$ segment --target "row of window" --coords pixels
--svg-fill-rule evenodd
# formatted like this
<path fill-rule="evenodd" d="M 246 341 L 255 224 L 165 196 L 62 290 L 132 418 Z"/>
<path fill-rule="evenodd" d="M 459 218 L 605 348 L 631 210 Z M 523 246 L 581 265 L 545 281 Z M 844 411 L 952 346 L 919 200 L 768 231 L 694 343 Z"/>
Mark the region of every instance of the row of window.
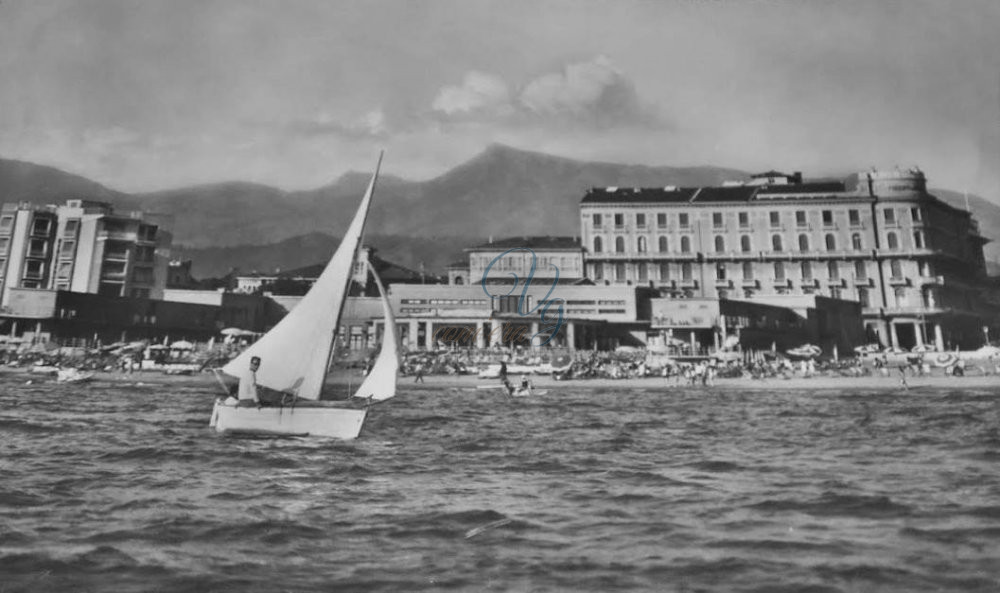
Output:
<path fill-rule="evenodd" d="M 891 225 L 897 223 L 897 208 L 888 207 L 882 209 L 884 222 Z M 820 210 L 820 216 L 823 226 L 833 226 L 835 222 L 834 210 Z M 861 211 L 857 209 L 851 209 L 847 211 L 849 224 L 853 226 L 861 226 Z M 796 226 L 808 226 L 808 211 L 800 210 L 794 213 Z M 712 223 L 714 227 L 719 228 L 725 226 L 725 212 L 712 212 Z M 737 221 L 740 227 L 750 227 L 750 212 L 737 212 Z M 690 213 L 682 212 L 677 214 L 678 227 L 688 227 L 691 223 Z M 780 226 L 782 222 L 782 213 L 778 211 L 769 211 L 769 221 L 772 226 Z M 910 209 L 911 222 L 918 223 L 923 221 L 922 208 L 914 207 Z M 612 217 L 615 227 L 625 227 L 626 213 L 613 213 Z M 635 226 L 644 228 L 647 224 L 647 213 L 635 213 L 634 218 Z M 668 214 L 662 213 L 656 213 L 656 227 L 668 227 Z M 595 212 L 592 216 L 592 221 L 594 228 L 601 228 L 604 223 L 604 214 Z"/>
<path fill-rule="evenodd" d="M 679 266 L 681 281 L 693 281 L 694 265 L 689 262 L 674 264 L 664 262 L 654 266 L 640 262 L 636 264 L 636 276 L 638 281 L 643 282 L 650 280 L 650 269 L 657 270 L 659 281 L 668 281 L 672 279 L 673 265 Z M 784 262 L 772 262 L 773 280 L 782 282 L 788 279 L 788 270 L 791 264 Z M 867 261 L 857 261 L 853 264 L 853 273 L 855 281 L 865 281 L 869 278 Z M 811 282 L 814 278 L 814 262 L 805 261 L 798 264 L 801 280 Z M 841 280 L 841 262 L 829 261 L 825 265 L 828 280 Z M 741 264 L 742 278 L 746 280 L 754 280 L 756 263 L 747 261 Z M 904 278 L 901 260 L 891 260 L 890 265 L 890 278 L 896 280 Z M 627 269 L 625 263 L 618 263 L 613 266 L 614 281 L 627 281 Z M 715 279 L 720 280 L 728 280 L 729 266 L 723 262 L 715 265 Z M 929 262 L 919 262 L 918 274 L 922 277 L 933 277 L 933 269 Z M 594 280 L 605 280 L 605 267 L 602 263 L 594 266 Z"/>
<path fill-rule="evenodd" d="M 900 249 L 900 242 L 897 233 L 889 231 L 886 235 L 886 247 L 891 250 Z M 689 235 L 680 236 L 679 253 L 692 253 L 692 239 Z M 776 234 L 771 237 L 771 251 L 780 252 L 784 251 L 784 240 L 782 236 Z M 926 246 L 924 231 L 913 231 L 913 242 L 914 248 L 921 249 Z M 752 238 L 748 235 L 741 235 L 740 240 L 740 251 L 745 253 L 753 251 Z M 714 250 L 718 253 L 726 253 L 726 238 L 720 234 L 714 237 Z M 835 234 L 829 233 L 824 236 L 825 247 L 827 251 L 837 250 L 837 240 Z M 801 233 L 798 237 L 798 250 L 805 252 L 811 249 L 809 236 Z M 852 233 L 851 238 L 851 249 L 856 250 L 864 250 L 861 233 Z M 648 253 L 648 241 L 646 237 L 641 236 L 636 239 L 636 253 Z M 626 253 L 626 242 L 625 237 L 615 237 L 614 252 L 619 253 Z M 659 236 L 657 245 L 658 251 L 662 253 L 670 250 L 667 236 Z M 593 253 L 602 253 L 604 249 L 604 239 L 599 236 L 593 238 Z"/>

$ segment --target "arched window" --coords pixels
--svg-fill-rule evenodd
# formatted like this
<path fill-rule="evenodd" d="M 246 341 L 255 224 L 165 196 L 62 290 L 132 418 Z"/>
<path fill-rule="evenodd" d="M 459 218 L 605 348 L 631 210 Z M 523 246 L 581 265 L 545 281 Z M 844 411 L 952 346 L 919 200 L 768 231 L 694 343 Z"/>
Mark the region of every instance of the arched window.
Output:
<path fill-rule="evenodd" d="M 783 262 L 774 262 L 773 266 L 774 270 L 774 277 L 776 281 L 784 281 L 786 277 L 785 274 L 785 267 Z"/>
<path fill-rule="evenodd" d="M 746 261 L 742 263 L 742 275 L 745 280 L 752 280 L 754 276 L 754 267 L 753 262 Z"/>
<path fill-rule="evenodd" d="M 680 240 L 681 253 L 690 253 L 691 249 L 691 244 L 690 237 L 686 236 L 682 236 Z"/>
<path fill-rule="evenodd" d="M 464 281 L 463 277 L 459 275 L 460 276 L 455 276 L 454 283 L 456 285 L 463 285 Z"/>
<path fill-rule="evenodd" d="M 860 233 L 854 233 L 851 238 L 852 242 L 852 248 L 855 250 L 862 250 L 863 248 L 861 237 Z"/>
<path fill-rule="evenodd" d="M 902 268 L 900 260 L 892 260 L 890 263 L 891 277 L 895 279 L 902 278 Z"/>
<path fill-rule="evenodd" d="M 640 253 L 645 253 L 647 250 L 647 242 L 646 237 L 639 236 L 637 240 L 637 251 Z"/>
<path fill-rule="evenodd" d="M 658 250 L 661 252 L 668 252 L 668 241 L 666 236 L 660 236 L 658 239 Z"/>
<path fill-rule="evenodd" d="M 801 270 L 801 274 L 803 281 L 808 281 L 813 279 L 811 262 L 807 261 L 803 261 L 800 266 Z"/>
<path fill-rule="evenodd" d="M 772 235 L 772 245 L 773 251 L 778 252 L 783 251 L 783 243 L 781 235 Z"/>
<path fill-rule="evenodd" d="M 625 250 L 625 242 L 623 237 L 616 237 L 615 242 L 615 251 L 622 254 Z"/>
<path fill-rule="evenodd" d="M 725 241 L 723 236 L 719 235 L 714 238 L 715 252 L 725 252 Z"/>
<path fill-rule="evenodd" d="M 752 247 L 751 246 L 751 240 L 749 235 L 743 235 L 740 240 L 741 244 L 741 252 L 750 252 Z"/>
<path fill-rule="evenodd" d="M 799 251 L 809 251 L 809 240 L 808 236 L 804 234 L 800 234 L 798 238 Z"/>
<path fill-rule="evenodd" d="M 826 234 L 825 239 L 825 245 L 827 251 L 831 251 L 836 250 L 836 237 L 832 234 Z"/>
<path fill-rule="evenodd" d="M 601 253 L 603 249 L 603 241 L 601 237 L 595 237 L 593 241 L 593 245 L 594 253 Z"/>
<path fill-rule="evenodd" d="M 867 274 L 866 263 L 863 261 L 856 261 L 854 264 L 854 272 L 856 280 L 863 280 L 867 279 Z"/>
<path fill-rule="evenodd" d="M 828 278 L 832 280 L 837 280 L 840 278 L 839 273 L 839 266 L 838 262 L 834 261 L 829 261 L 827 265 L 828 269 Z"/>
<path fill-rule="evenodd" d="M 894 250 L 899 248 L 898 238 L 895 232 L 889 232 L 887 235 L 887 245 L 888 249 Z"/>

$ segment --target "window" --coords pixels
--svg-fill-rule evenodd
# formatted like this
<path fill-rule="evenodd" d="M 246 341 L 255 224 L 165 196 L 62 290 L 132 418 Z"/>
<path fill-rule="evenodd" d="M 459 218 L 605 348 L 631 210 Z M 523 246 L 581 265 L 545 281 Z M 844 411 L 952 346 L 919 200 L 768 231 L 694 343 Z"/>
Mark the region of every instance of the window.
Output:
<path fill-rule="evenodd" d="M 660 236 L 658 239 L 658 252 L 668 252 L 668 241 L 666 236 Z"/>
<path fill-rule="evenodd" d="M 689 282 L 692 280 L 692 267 L 691 263 L 687 262 L 682 262 L 681 267 L 682 281 Z"/>
<path fill-rule="evenodd" d="M 911 218 L 913 222 L 921 222 L 923 221 L 921 208 L 917 207 L 910 208 Z"/>
<path fill-rule="evenodd" d="M 801 263 L 800 268 L 803 281 L 810 281 L 813 279 L 812 268 L 811 262 L 805 261 Z"/>
<path fill-rule="evenodd" d="M 682 253 L 691 253 L 691 244 L 690 237 L 686 236 L 682 236 L 680 240 L 680 247 Z"/>
<path fill-rule="evenodd" d="M 921 261 L 918 263 L 919 275 L 922 277 L 930 277 L 934 276 L 933 269 L 932 265 L 927 261 Z"/>
<path fill-rule="evenodd" d="M 780 213 L 776 211 L 769 212 L 770 227 L 776 227 L 780 226 Z"/>
<path fill-rule="evenodd" d="M 889 232 L 887 235 L 887 243 L 888 249 L 895 250 L 899 248 L 899 244 L 897 235 L 893 232 Z"/>
<path fill-rule="evenodd" d="M 63 258 L 72 257 L 75 251 L 75 241 L 69 240 L 64 240 L 60 246 L 59 256 Z"/>
<path fill-rule="evenodd" d="M 714 240 L 715 252 L 725 252 L 725 241 L 723 236 L 717 235 Z"/>
<path fill-rule="evenodd" d="M 741 248 L 741 252 L 750 252 L 752 247 L 751 240 L 749 235 L 743 235 L 740 240 Z"/>
<path fill-rule="evenodd" d="M 647 241 L 646 237 L 639 236 L 637 240 L 637 251 L 640 253 L 645 253 L 647 250 Z"/>
<path fill-rule="evenodd" d="M 601 253 L 603 249 L 603 242 L 601 237 L 595 237 L 593 240 L 593 247 L 594 253 Z"/>
<path fill-rule="evenodd" d="M 779 235 L 774 235 L 772 238 L 772 245 L 773 251 L 778 252 L 783 251 L 783 246 L 782 237 Z"/>
<path fill-rule="evenodd" d="M 796 225 L 801 227 L 807 225 L 807 216 L 805 211 L 796 211 L 795 214 L 796 221 Z"/>
<path fill-rule="evenodd" d="M 867 267 L 865 261 L 856 261 L 854 264 L 854 272 L 856 280 L 867 280 Z"/>
<path fill-rule="evenodd" d="M 833 212 L 830 210 L 822 210 L 822 221 L 824 226 L 832 226 L 834 222 L 833 216 Z"/>
<path fill-rule="evenodd" d="M 902 278 L 902 268 L 900 260 L 892 260 L 890 263 L 891 278 L 897 280 Z"/>
<path fill-rule="evenodd" d="M 784 262 L 774 262 L 773 266 L 774 272 L 774 277 L 776 281 L 781 281 L 782 283 L 786 279 Z"/>
<path fill-rule="evenodd" d="M 44 262 L 39 260 L 27 260 L 25 263 L 25 278 L 40 279 L 44 273 L 45 268 L 44 266 Z"/>
<path fill-rule="evenodd" d="M 742 275 L 745 280 L 752 280 L 754 276 L 754 267 L 753 262 L 742 262 Z"/>
<path fill-rule="evenodd" d="M 47 252 L 47 248 L 48 244 L 46 239 L 39 239 L 31 239 L 29 243 L 29 248 L 28 257 L 44 257 Z"/>
<path fill-rule="evenodd" d="M 662 228 L 667 226 L 667 217 L 666 213 L 657 213 L 657 226 Z"/>
<path fill-rule="evenodd" d="M 0 254 L 7 254 L 9 247 L 10 241 L 10 237 L 0 237 Z"/>
<path fill-rule="evenodd" d="M 726 280 L 726 276 L 727 272 L 726 265 L 725 263 L 718 263 L 716 266 L 716 280 Z"/>
<path fill-rule="evenodd" d="M 151 246 L 137 246 L 135 253 L 137 262 L 153 262 L 155 254 L 155 248 Z"/>
<path fill-rule="evenodd" d="M 624 215 L 620 213 L 616 213 L 615 215 L 614 213 L 614 223 L 616 227 L 623 227 L 624 225 Z"/>
<path fill-rule="evenodd" d="M 678 223 L 681 228 L 686 228 L 690 226 L 689 214 L 685 213 L 679 213 L 678 216 Z"/>
<path fill-rule="evenodd" d="M 625 281 L 625 272 L 626 272 L 624 263 L 615 263 L 615 281 Z"/>
<path fill-rule="evenodd" d="M 145 225 L 141 225 L 138 230 L 138 240 L 141 241 L 150 242 L 155 241 L 157 228 L 156 226 Z"/>
<path fill-rule="evenodd" d="M 919 231 L 914 231 L 913 235 L 914 247 L 918 249 L 923 249 L 925 246 L 924 240 L 924 236 L 923 232 L 918 230 Z"/>
<path fill-rule="evenodd" d="M 896 287 L 894 290 L 894 295 L 897 307 L 904 307 L 908 306 L 908 290 L 904 287 Z"/>
<path fill-rule="evenodd" d="M 825 245 L 827 251 L 832 251 L 836 250 L 836 237 L 832 234 L 827 234 L 825 237 Z"/>
<path fill-rule="evenodd" d="M 860 233 L 853 233 L 851 238 L 852 244 L 852 248 L 855 250 L 862 250 L 863 248 L 861 237 Z"/>
<path fill-rule="evenodd" d="M 723 227 L 723 214 L 718 212 L 712 214 L 713 228 L 719 228 Z"/>
<path fill-rule="evenodd" d="M 862 307 L 866 308 L 870 307 L 870 292 L 868 288 L 864 287 L 859 287 L 857 290 L 858 300 Z"/>
<path fill-rule="evenodd" d="M 593 266 L 594 280 L 604 280 L 604 266 L 602 263 L 598 263 Z"/>
<path fill-rule="evenodd" d="M 729 298 L 729 291 L 727 290 L 718 290 L 717 295 L 718 299 L 720 300 L 724 300 Z"/>
<path fill-rule="evenodd" d="M 828 269 L 828 278 L 831 280 L 839 280 L 840 277 L 839 272 L 839 266 L 838 262 L 834 261 L 829 261 L 827 265 Z"/>
<path fill-rule="evenodd" d="M 648 267 L 645 262 L 641 262 L 637 264 L 638 277 L 638 281 L 643 282 L 648 282 Z"/>
<path fill-rule="evenodd" d="M 50 231 L 51 225 L 51 220 L 47 218 L 34 218 L 32 226 L 32 234 L 39 235 L 48 235 Z"/>
<path fill-rule="evenodd" d="M 593 227 L 596 228 L 600 228 L 602 225 L 602 216 L 600 213 L 596 213 L 592 215 Z"/>
<path fill-rule="evenodd" d="M 841 299 L 843 291 L 841 287 L 833 286 L 829 288 L 831 298 L 837 299 Z"/>
<path fill-rule="evenodd" d="M 849 220 L 849 224 L 852 226 L 860 226 L 860 211 L 855 209 L 848 210 Z"/>
<path fill-rule="evenodd" d="M 13 223 L 13 216 L 4 216 L 0 218 L 0 230 L 11 230 Z"/>
<path fill-rule="evenodd" d="M 670 263 L 659 263 L 659 277 L 661 281 L 665 282 L 670 280 Z"/>
<path fill-rule="evenodd" d="M 804 251 L 809 251 L 809 240 L 807 235 L 801 234 L 798 238 L 799 251 L 806 252 Z"/>
<path fill-rule="evenodd" d="M 895 224 L 896 221 L 895 216 L 895 210 L 892 208 L 884 208 L 884 220 L 886 224 Z"/>
<path fill-rule="evenodd" d="M 740 227 L 749 227 L 749 214 L 746 212 L 738 212 L 738 222 Z"/>
<path fill-rule="evenodd" d="M 79 226 L 79 219 L 72 219 L 65 222 L 64 235 L 68 236 L 75 235 Z"/>
<path fill-rule="evenodd" d="M 643 213 L 637 213 L 636 216 L 636 226 L 639 227 L 645 227 L 646 223 L 646 215 Z"/>
<path fill-rule="evenodd" d="M 625 250 L 625 242 L 623 237 L 616 237 L 615 242 L 615 251 L 622 254 Z"/>

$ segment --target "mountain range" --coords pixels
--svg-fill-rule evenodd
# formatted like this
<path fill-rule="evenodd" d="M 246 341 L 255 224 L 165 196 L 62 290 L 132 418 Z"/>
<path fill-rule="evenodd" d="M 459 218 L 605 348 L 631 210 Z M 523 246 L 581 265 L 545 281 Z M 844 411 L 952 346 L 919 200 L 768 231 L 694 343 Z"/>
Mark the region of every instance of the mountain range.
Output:
<path fill-rule="evenodd" d="M 462 257 L 464 248 L 497 237 L 528 235 L 579 235 L 579 202 L 588 188 L 606 186 L 701 186 L 748 178 L 745 171 L 718 167 L 656 167 L 575 160 L 494 144 L 470 160 L 437 177 L 423 181 L 411 181 L 385 174 L 380 175 L 365 242 L 376 247 L 381 257 L 410 268 L 441 273 L 448 263 Z M 98 199 L 123 209 L 141 209 L 173 218 L 174 258 L 192 259 L 195 277 L 219 276 L 236 267 L 244 272 L 296 268 L 322 261 L 332 252 L 346 227 L 371 174 L 351 171 L 325 186 L 309 190 L 289 191 L 265 185 L 237 181 L 134 194 L 117 191 L 80 176 L 46 166 L 0 158 L 0 202 L 54 203 L 73 198 Z M 1000 229 L 1000 207 L 977 196 L 969 196 L 969 205 L 986 236 Z M 963 208 L 966 198 L 956 191 L 931 190 L 950 205 Z M 1000 261 L 1000 247 L 987 246 L 987 260 Z"/>

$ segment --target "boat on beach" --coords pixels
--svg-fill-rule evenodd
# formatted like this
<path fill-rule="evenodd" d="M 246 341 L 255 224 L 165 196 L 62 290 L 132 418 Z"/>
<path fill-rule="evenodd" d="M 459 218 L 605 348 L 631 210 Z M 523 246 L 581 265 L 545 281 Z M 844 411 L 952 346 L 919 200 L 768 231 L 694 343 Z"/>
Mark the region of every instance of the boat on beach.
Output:
<path fill-rule="evenodd" d="M 219 432 L 330 437 L 349 440 L 359 437 L 373 403 L 386 400 L 395 395 L 398 370 L 400 365 L 397 328 L 386 290 L 371 265 L 367 266 L 379 289 L 383 311 L 385 328 L 380 352 L 370 371 L 358 389 L 346 399 L 328 400 L 324 388 L 339 337 L 340 320 L 364 230 L 381 162 L 381 156 L 357 211 L 341 243 L 316 282 L 296 307 L 273 328 L 220 370 L 230 380 L 253 381 L 259 391 L 278 398 L 274 402 L 265 404 L 233 397 L 220 397 L 215 402 L 209 425 Z M 252 363 L 260 364 L 254 373 L 248 373 Z"/>

